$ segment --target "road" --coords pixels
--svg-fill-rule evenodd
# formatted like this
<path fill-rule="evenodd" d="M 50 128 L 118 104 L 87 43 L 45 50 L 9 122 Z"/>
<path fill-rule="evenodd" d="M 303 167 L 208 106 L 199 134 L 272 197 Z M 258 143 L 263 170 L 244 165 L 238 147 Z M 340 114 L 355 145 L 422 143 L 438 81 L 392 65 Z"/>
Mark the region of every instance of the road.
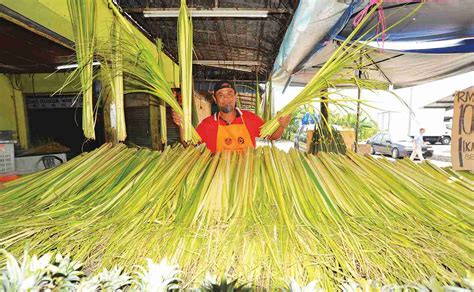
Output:
<path fill-rule="evenodd" d="M 451 145 L 445 145 L 437 144 L 435 145 L 430 145 L 434 149 L 433 156 L 434 157 L 428 158 L 428 160 L 439 167 L 451 167 Z M 294 146 L 293 142 L 285 140 L 275 141 L 275 146 L 280 149 L 287 152 Z M 267 146 L 271 143 L 259 140 L 257 142 L 257 146 Z M 387 155 L 385 158 L 391 161 L 394 161 L 394 159 Z M 373 155 L 374 158 L 380 158 L 383 156 L 377 155 Z M 419 161 L 415 159 L 415 163 L 419 163 Z"/>
<path fill-rule="evenodd" d="M 429 158 L 425 158 L 428 160 L 439 167 L 449 167 L 452 165 L 451 162 L 451 145 L 446 145 L 436 144 L 434 145 L 430 145 L 433 149 L 433 156 Z M 389 160 L 394 161 L 394 159 L 387 155 L 385 157 Z M 377 154 L 378 155 L 371 155 L 376 158 L 380 158 L 381 156 Z M 415 160 L 415 163 L 419 163 L 419 160 Z"/>

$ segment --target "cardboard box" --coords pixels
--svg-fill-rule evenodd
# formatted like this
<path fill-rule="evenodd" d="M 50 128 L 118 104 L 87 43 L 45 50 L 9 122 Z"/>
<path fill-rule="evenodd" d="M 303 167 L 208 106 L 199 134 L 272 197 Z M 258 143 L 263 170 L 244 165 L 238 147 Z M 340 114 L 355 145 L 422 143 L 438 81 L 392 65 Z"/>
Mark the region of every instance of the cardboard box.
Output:
<path fill-rule="evenodd" d="M 452 166 L 454 170 L 474 170 L 474 86 L 460 91 L 457 91 L 454 95 L 454 99 L 452 137 L 451 150 Z"/>
<path fill-rule="evenodd" d="M 370 155 L 371 153 L 371 147 L 372 149 L 371 145 L 367 144 L 358 144 L 358 146 L 357 153 L 363 155 Z"/>

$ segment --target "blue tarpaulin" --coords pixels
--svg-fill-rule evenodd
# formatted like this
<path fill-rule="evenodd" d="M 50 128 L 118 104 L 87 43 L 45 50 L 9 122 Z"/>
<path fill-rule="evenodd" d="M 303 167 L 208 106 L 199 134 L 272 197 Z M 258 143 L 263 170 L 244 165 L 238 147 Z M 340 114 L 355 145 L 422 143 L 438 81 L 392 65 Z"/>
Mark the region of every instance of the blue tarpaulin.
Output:
<path fill-rule="evenodd" d="M 474 0 L 427 0 L 420 10 L 412 17 L 389 31 L 383 44 L 383 49 L 369 55 L 364 56 L 364 62 L 369 62 L 371 67 L 368 71 L 369 78 L 385 81 L 399 87 L 411 86 L 474 70 Z M 347 5 L 337 21 L 331 20 L 332 27 L 323 29 L 316 26 L 312 26 L 313 31 L 289 29 L 283 41 L 282 48 L 290 40 L 298 39 L 298 34 L 311 35 L 311 34 L 324 35 L 319 41 L 308 44 L 312 48 L 300 49 L 299 53 L 303 52 L 306 54 L 294 56 L 287 51 L 283 55 L 281 50 L 274 67 L 273 75 L 286 78 L 277 78 L 276 84 L 288 85 L 290 80 L 292 85 L 304 85 L 317 71 L 339 45 L 333 40 L 343 40 L 354 30 L 353 21 L 359 11 L 368 4 L 368 0 L 360 1 L 354 0 Z M 387 27 L 402 18 L 415 8 L 419 1 L 409 3 L 405 0 L 390 0 L 383 3 L 385 18 Z M 379 20 L 376 12 L 361 30 L 362 32 L 375 25 Z M 294 15 L 293 22 L 298 23 L 301 19 L 298 13 L 301 5 Z M 291 59 L 296 58 L 297 63 L 289 67 L 283 66 Z M 325 22 L 324 17 L 318 17 L 318 11 L 312 11 L 318 22 Z M 334 0 L 325 0 L 329 6 L 342 1 Z M 372 42 L 373 47 L 381 46 L 380 42 Z M 305 10 L 305 14 L 310 15 L 309 11 Z"/>
<path fill-rule="evenodd" d="M 431 54 L 458 53 L 470 53 L 474 52 L 474 0 L 451 0 L 447 1 L 431 0 L 427 0 L 422 7 L 412 18 L 393 28 L 387 34 L 386 44 L 383 47 L 393 51 L 396 50 L 406 52 Z M 397 21 L 407 15 L 417 6 L 419 1 L 414 1 L 411 3 L 397 3 L 397 1 L 392 0 L 384 2 L 383 9 L 385 16 L 386 26 L 389 27 Z M 353 20 L 358 13 L 354 13 L 350 18 L 343 29 L 336 38 L 343 39 L 349 35 L 354 29 Z M 374 15 L 361 29 L 362 32 L 366 31 L 380 20 Z M 375 32 L 371 32 L 362 39 L 369 39 L 373 37 Z M 406 0 L 398 2 L 408 2 Z"/>

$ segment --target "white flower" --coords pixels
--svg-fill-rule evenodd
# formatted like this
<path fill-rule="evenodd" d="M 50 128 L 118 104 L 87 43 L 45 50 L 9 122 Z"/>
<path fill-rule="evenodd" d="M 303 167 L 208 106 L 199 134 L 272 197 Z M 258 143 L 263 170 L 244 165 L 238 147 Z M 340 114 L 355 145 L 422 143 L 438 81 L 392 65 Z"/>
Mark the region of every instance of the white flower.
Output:
<path fill-rule="evenodd" d="M 359 284 L 353 281 L 347 281 L 341 285 L 341 288 L 343 292 L 356 292 L 358 287 L 359 287 Z"/>
<path fill-rule="evenodd" d="M 325 291 L 320 287 L 319 286 L 319 281 L 312 281 L 305 286 L 303 287 L 301 287 L 297 281 L 293 278 L 291 278 L 290 281 L 289 290 L 292 292 L 318 292 Z"/>
<path fill-rule="evenodd" d="M 110 270 L 105 269 L 97 275 L 96 280 L 99 284 L 102 291 L 118 291 L 125 286 L 131 284 L 130 280 L 131 278 L 128 274 L 124 273 L 122 268 L 115 267 Z"/>
<path fill-rule="evenodd" d="M 168 264 L 166 257 L 158 264 L 154 263 L 151 259 L 147 259 L 147 269 L 140 267 L 141 272 L 138 272 L 138 284 L 142 291 L 156 292 L 167 291 L 170 289 L 178 289 L 181 279 L 177 277 L 181 272 L 179 269 L 178 265 L 174 265 Z"/>

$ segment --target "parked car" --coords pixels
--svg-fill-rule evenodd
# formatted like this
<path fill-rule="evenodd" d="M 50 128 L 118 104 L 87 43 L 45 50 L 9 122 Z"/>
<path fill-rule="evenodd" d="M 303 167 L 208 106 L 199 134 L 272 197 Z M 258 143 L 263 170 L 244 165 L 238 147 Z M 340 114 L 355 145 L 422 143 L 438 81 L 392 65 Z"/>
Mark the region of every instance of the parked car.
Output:
<path fill-rule="evenodd" d="M 412 154 L 413 150 L 413 139 L 409 136 L 405 136 L 399 137 L 391 135 L 387 133 L 378 133 L 367 141 L 367 144 L 371 145 L 372 149 L 372 154 L 387 154 L 394 158 L 408 157 Z M 424 158 L 433 156 L 433 148 L 429 146 L 425 145 L 422 147 L 422 151 Z"/>

